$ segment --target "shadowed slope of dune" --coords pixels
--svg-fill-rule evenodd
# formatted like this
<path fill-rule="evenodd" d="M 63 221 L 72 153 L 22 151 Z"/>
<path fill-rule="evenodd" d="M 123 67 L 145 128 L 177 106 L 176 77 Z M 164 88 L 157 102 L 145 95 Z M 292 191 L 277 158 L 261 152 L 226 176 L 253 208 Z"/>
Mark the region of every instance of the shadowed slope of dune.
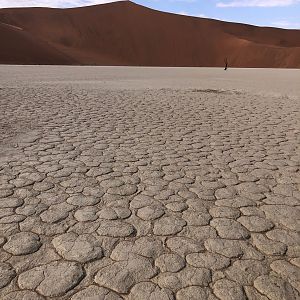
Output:
<path fill-rule="evenodd" d="M 2 41 L 0 49 L 0 63 L 67 64 L 129 65 L 160 66 L 223 66 L 225 57 L 228 57 L 230 66 L 239 67 L 286 67 L 293 68 L 300 67 L 300 31 L 258 27 L 207 19 L 183 16 L 156 11 L 133 3 L 129 1 L 122 1 L 89 7 L 67 9 L 31 8 L 0 9 L 0 22 L 5 24 L 0 25 L 0 37 Z"/>
<path fill-rule="evenodd" d="M 40 40 L 36 37 L 20 28 L 10 25 L 0 23 L 0 36 L 1 40 L 0 53 L 0 62 L 8 63 L 13 64 L 37 64 L 41 63 L 46 64 L 73 64 L 77 62 L 65 54 L 61 52 L 44 41 Z"/>

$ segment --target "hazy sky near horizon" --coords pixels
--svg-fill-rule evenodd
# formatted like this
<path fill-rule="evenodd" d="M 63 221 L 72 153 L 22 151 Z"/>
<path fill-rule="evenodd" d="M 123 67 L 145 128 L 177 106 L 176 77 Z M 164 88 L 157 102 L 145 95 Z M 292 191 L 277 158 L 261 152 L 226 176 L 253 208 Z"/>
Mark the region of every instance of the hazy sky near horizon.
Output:
<path fill-rule="evenodd" d="M 228 21 L 252 24 L 262 26 L 267 26 L 300 29 L 300 0 L 134 0 L 136 3 L 167 12 L 218 19 Z M 40 6 L 65 8 L 99 4 L 115 1 L 101 0 L 0 0 L 0 8 L 11 7 L 24 7 L 28 6 L 33 7 Z"/>

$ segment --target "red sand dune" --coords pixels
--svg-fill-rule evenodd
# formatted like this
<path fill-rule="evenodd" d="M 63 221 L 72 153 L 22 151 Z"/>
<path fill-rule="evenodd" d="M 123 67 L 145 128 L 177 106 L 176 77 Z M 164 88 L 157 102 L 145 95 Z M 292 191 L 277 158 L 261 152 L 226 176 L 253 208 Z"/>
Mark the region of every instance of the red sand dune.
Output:
<path fill-rule="evenodd" d="M 224 57 L 228 57 L 230 67 L 267 67 L 300 68 L 300 30 L 288 30 L 272 28 L 266 28 L 207 19 L 176 15 L 157 11 L 135 4 L 129 1 L 121 1 L 112 3 L 94 6 L 68 9 L 30 8 L 0 9 L 0 63 L 31 64 L 61 64 L 102 65 L 185 66 L 224 66 Z"/>

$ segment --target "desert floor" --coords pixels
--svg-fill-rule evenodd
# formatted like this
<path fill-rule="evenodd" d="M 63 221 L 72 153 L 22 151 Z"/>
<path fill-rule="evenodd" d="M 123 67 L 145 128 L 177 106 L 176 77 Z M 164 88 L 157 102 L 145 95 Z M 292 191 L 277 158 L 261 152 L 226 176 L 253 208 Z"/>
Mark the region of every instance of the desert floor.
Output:
<path fill-rule="evenodd" d="M 299 299 L 299 266 L 300 138 L 300 70 L 235 70 L 183 68 L 64 67 L 0 66 L 0 300 L 68 299 L 77 300 L 97 299 L 163 300 L 167 299 L 190 300 L 212 299 L 237 300 L 288 300 Z"/>

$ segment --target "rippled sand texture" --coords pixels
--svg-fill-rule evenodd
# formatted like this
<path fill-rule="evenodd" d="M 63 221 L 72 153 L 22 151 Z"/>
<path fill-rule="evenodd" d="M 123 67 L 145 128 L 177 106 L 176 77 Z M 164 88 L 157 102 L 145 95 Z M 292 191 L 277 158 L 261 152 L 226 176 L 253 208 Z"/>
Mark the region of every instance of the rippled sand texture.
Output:
<path fill-rule="evenodd" d="M 25 67 L 1 66 L 0 73 L 0 299 L 70 299 L 75 300 L 98 299 L 163 300 L 167 299 L 190 300 L 212 299 L 237 300 L 250 299 L 299 300 L 299 249 L 300 155 L 299 124 L 300 116 L 299 71 L 247 70 L 186 69 L 100 68 L 60 67 Z"/>

